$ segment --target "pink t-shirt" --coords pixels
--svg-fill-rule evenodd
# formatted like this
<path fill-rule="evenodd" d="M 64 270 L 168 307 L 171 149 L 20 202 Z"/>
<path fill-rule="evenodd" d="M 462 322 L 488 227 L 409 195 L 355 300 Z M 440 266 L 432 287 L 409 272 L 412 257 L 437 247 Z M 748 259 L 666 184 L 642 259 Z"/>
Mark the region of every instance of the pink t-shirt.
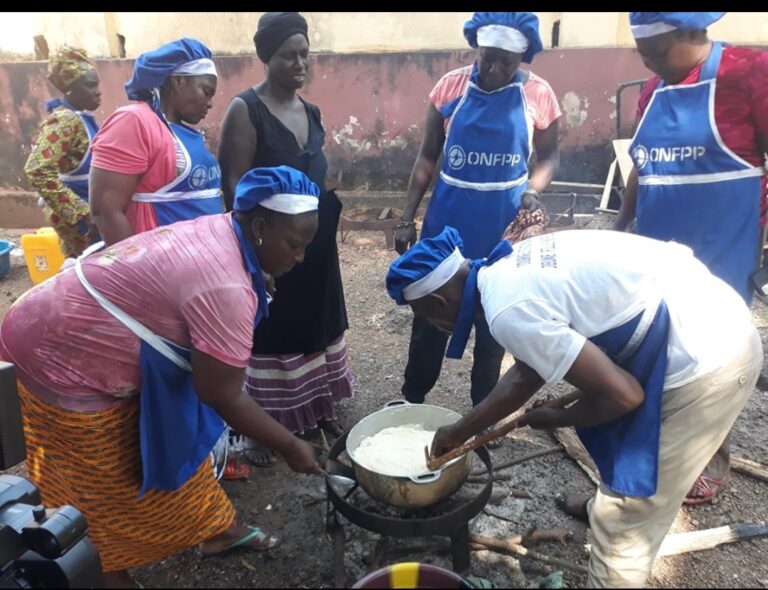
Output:
<path fill-rule="evenodd" d="M 537 129 L 543 130 L 550 126 L 556 119 L 562 115 L 556 96 L 548 83 L 530 71 L 519 70 L 524 79 L 523 90 L 527 104 L 526 116 L 530 125 L 531 123 Z M 438 109 L 464 94 L 471 75 L 472 65 L 451 71 L 444 75 L 437 83 L 429 95 L 431 102 Z M 450 119 L 446 119 L 444 124 L 447 128 Z"/>
<path fill-rule="evenodd" d="M 136 191 L 140 193 L 152 193 L 172 182 L 183 171 L 183 163 L 177 163 L 177 144 L 168 127 L 152 109 L 143 101 L 119 108 L 107 118 L 94 138 L 91 145 L 92 157 L 91 167 L 129 175 L 140 175 Z M 143 231 L 157 226 L 154 209 L 150 203 L 131 202 L 125 213 L 135 232 Z"/>
<path fill-rule="evenodd" d="M 193 347 L 231 366 L 246 367 L 251 354 L 253 326 L 257 303 L 250 276 L 245 268 L 229 214 L 215 214 L 137 234 L 87 258 L 83 263 L 84 275 L 91 285 L 115 305 L 156 334 L 184 348 Z M 121 323 L 101 307 L 81 285 L 74 270 L 70 268 L 30 290 L 10 308 L 0 328 L 0 356 L 16 365 L 19 377 L 40 397 L 67 409 L 83 411 L 103 409 L 137 393 L 140 385 L 139 356 L 140 340 Z"/>

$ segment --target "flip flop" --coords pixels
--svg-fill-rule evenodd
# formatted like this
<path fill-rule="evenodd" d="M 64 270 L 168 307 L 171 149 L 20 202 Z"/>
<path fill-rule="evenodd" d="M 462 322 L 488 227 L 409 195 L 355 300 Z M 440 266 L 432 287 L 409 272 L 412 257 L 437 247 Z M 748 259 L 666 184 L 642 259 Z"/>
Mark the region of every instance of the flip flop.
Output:
<path fill-rule="evenodd" d="M 558 509 L 570 516 L 588 525 L 589 523 L 589 513 L 587 507 L 590 497 L 588 497 L 580 508 L 574 512 L 568 505 L 568 496 L 562 493 L 555 496 L 555 503 Z"/>
<path fill-rule="evenodd" d="M 260 527 L 247 526 L 251 532 L 221 551 L 215 553 L 207 554 L 200 551 L 201 558 L 224 557 L 235 551 L 242 549 L 246 549 L 258 551 L 266 551 L 273 548 L 279 544 L 279 538 L 272 536 L 267 536 Z M 251 541 L 258 538 L 267 540 L 266 546 L 260 547 L 249 545 Z"/>
<path fill-rule="evenodd" d="M 246 480 L 250 474 L 250 470 L 249 466 L 234 459 L 228 459 L 221 479 L 230 481 L 239 480 Z"/>
<path fill-rule="evenodd" d="M 697 505 L 712 502 L 714 496 L 730 483 L 730 474 L 720 480 L 704 475 L 700 475 L 694 483 L 683 501 L 683 505 Z M 700 492 L 694 496 L 689 495 L 693 492 Z"/>

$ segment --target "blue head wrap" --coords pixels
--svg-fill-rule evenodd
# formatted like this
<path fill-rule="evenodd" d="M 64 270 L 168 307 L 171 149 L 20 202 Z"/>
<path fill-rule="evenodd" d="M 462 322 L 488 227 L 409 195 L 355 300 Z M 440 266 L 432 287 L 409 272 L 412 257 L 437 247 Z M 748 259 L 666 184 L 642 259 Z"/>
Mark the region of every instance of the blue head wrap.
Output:
<path fill-rule="evenodd" d="M 248 211 L 259 205 L 282 213 L 295 214 L 317 210 L 320 190 L 317 184 L 312 181 L 303 173 L 289 166 L 255 168 L 244 174 L 238 183 L 235 191 L 234 206 L 234 211 Z"/>
<path fill-rule="evenodd" d="M 635 39 L 654 36 L 674 30 L 702 30 L 723 17 L 726 12 L 629 12 L 630 23 L 633 35 Z"/>
<path fill-rule="evenodd" d="M 464 260 L 460 253 L 463 243 L 456 229 L 447 225 L 441 233 L 434 237 L 421 240 L 392 263 L 386 277 L 386 285 L 389 294 L 400 306 L 434 291 L 446 283 L 460 267 Z M 460 306 L 450 342 L 446 354 L 448 358 L 461 358 L 470 334 L 479 300 L 479 294 L 477 290 L 477 278 L 480 268 L 490 265 L 510 254 L 513 246 L 507 241 L 502 241 L 496 246 L 488 257 L 470 261 L 470 271 L 465 283 Z"/>
<path fill-rule="evenodd" d="M 130 100 L 141 100 L 152 101 L 153 108 L 157 111 L 159 106 L 155 103 L 159 100 L 158 90 L 171 75 L 197 75 L 208 74 L 217 75 L 211 59 L 212 54 L 209 48 L 199 41 L 191 38 L 182 38 L 142 54 L 136 59 L 131 79 L 124 86 L 127 95 Z M 204 67 L 190 70 L 183 73 L 176 71 L 183 66 L 192 62 L 204 64 Z"/>
<path fill-rule="evenodd" d="M 392 263 L 386 277 L 386 285 L 389 295 L 395 300 L 398 305 L 406 305 L 408 299 L 418 298 L 420 294 L 413 294 L 403 293 L 415 283 L 433 273 L 441 264 L 452 256 L 456 256 L 458 264 L 465 259 L 461 254 L 463 247 L 463 241 L 456 229 L 447 225 L 441 233 L 434 237 L 422 239 Z M 458 266 L 454 264 L 444 272 L 448 274 L 443 281 L 432 282 L 432 289 L 427 285 L 427 291 L 422 290 L 423 294 L 433 291 L 441 286 L 452 276 Z"/>
<path fill-rule="evenodd" d="M 484 27 L 489 27 L 485 31 L 496 29 L 496 34 L 491 38 L 502 39 L 502 43 L 493 43 L 493 46 L 523 54 L 522 61 L 526 63 L 531 63 L 535 55 L 544 49 L 539 33 L 539 21 L 537 16 L 530 12 L 475 12 L 471 20 L 465 23 L 463 31 L 466 39 L 471 47 L 486 46 L 483 40 L 484 34 L 481 30 L 481 39 L 478 39 L 478 31 Z M 527 46 L 524 50 L 514 40 L 509 38 L 509 34 L 505 35 L 502 26 L 514 30 L 523 35 L 527 41 Z"/>

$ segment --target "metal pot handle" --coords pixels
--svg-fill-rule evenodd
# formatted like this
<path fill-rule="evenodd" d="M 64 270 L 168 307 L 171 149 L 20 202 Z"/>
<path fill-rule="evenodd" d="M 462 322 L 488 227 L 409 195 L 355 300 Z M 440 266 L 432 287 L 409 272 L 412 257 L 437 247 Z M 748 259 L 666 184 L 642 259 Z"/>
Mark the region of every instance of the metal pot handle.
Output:
<path fill-rule="evenodd" d="M 393 400 L 388 402 L 384 405 L 384 408 L 395 407 L 395 406 L 406 405 L 412 405 L 406 400 L 401 399 L 397 400 Z"/>
<path fill-rule="evenodd" d="M 413 482 L 417 484 L 427 484 L 432 483 L 436 481 L 441 477 L 443 470 L 439 469 L 438 471 L 417 476 L 410 476 L 409 479 Z"/>

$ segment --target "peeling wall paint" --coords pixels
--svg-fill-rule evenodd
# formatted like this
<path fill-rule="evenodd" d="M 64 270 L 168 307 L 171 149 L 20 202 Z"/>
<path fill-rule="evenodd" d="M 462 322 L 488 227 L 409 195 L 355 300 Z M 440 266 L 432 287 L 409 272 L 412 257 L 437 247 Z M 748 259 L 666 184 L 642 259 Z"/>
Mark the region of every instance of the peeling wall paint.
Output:
<path fill-rule="evenodd" d="M 474 51 L 450 51 L 356 54 L 312 54 L 310 61 L 310 72 L 301 96 L 320 107 L 326 134 L 326 152 L 332 172 L 343 190 L 405 190 L 421 142 L 430 91 L 443 74 L 473 62 Z M 630 48 L 551 50 L 538 55 L 531 69 L 550 83 L 565 113 L 560 125 L 561 167 L 556 179 L 577 182 L 603 182 L 611 159 L 610 140 L 616 139 L 615 90 L 620 83 L 649 76 L 634 50 Z M 43 102 L 58 93 L 45 80 L 46 62 L 0 63 L 0 187 L 29 189 L 23 174 L 23 166 L 44 113 Z M 263 65 L 253 56 L 219 56 L 214 58 L 220 76 L 212 110 L 200 125 L 214 154 L 218 151 L 219 126 L 232 97 L 263 79 Z M 131 75 L 132 61 L 123 59 L 96 60 L 102 83 L 102 105 L 95 116 L 101 122 L 116 108 L 127 103 L 122 86 Z M 622 95 L 622 127 L 626 129 L 632 124 L 637 93 L 633 88 Z"/>
<path fill-rule="evenodd" d="M 588 116 L 589 99 L 580 97 L 574 92 L 570 91 L 565 93 L 562 99 L 561 104 L 566 126 L 570 129 L 580 127 L 587 120 Z"/>

